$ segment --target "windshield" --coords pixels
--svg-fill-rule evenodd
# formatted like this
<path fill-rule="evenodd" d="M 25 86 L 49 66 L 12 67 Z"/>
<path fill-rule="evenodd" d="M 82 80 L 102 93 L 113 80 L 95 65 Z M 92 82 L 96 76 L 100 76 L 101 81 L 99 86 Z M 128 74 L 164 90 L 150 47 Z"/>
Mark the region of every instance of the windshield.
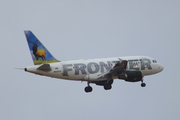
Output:
<path fill-rule="evenodd" d="M 152 60 L 153 63 L 157 63 L 157 61 L 156 60 Z"/>

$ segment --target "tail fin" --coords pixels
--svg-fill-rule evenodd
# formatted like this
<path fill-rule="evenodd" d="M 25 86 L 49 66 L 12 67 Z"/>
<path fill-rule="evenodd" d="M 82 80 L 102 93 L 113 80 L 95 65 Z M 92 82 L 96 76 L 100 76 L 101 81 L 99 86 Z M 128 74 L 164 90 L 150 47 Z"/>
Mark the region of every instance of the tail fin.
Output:
<path fill-rule="evenodd" d="M 35 65 L 48 63 L 59 62 L 56 58 L 54 58 L 51 54 L 44 46 L 36 37 L 31 31 L 25 31 L 24 30 L 25 34 L 28 44 L 31 54 L 34 64 Z"/>

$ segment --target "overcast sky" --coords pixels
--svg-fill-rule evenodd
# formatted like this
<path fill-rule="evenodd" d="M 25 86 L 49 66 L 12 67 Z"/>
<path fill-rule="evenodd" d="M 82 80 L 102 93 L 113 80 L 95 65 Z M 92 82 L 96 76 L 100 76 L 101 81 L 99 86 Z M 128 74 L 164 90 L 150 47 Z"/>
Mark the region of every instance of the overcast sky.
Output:
<path fill-rule="evenodd" d="M 125 120 L 180 120 L 180 80 L 179 76 L 180 72 L 180 57 L 179 53 L 180 37 L 180 0 L 112 0 L 46 0 L 0 0 L 0 54 L 1 58 L 0 67 L 0 119 L 3 120 L 96 120 L 114 120 L 118 119 Z M 57 79 L 35 75 L 14 68 L 24 68 L 33 64 L 23 30 L 31 30 L 53 55 L 53 56 L 62 61 L 67 60 L 113 57 L 136 55 L 143 55 L 152 57 L 163 65 L 164 69 L 161 73 L 144 78 L 146 85 L 145 89 L 140 86 L 141 82 L 133 83 L 126 82 L 122 80 L 115 80 L 112 90 L 106 91 L 102 87 L 92 84 L 93 90 L 91 93 L 85 93 L 83 89 L 87 86 L 86 82 L 80 82 Z"/>

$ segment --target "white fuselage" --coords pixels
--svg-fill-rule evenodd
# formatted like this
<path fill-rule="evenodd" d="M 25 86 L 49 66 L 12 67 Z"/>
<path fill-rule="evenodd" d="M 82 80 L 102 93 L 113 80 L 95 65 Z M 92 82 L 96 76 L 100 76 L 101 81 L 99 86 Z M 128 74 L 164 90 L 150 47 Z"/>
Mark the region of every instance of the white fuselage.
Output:
<path fill-rule="evenodd" d="M 97 78 L 103 74 L 107 72 L 114 67 L 117 62 L 122 60 L 126 60 L 128 61 L 126 69 L 128 71 L 133 70 L 137 70 L 142 72 L 142 76 L 145 76 L 155 74 L 160 72 L 163 70 L 163 66 L 156 61 L 152 58 L 144 56 L 131 56 L 127 57 L 118 57 L 108 58 L 94 59 L 90 59 L 67 61 L 53 63 L 49 63 L 51 68 L 51 70 L 42 70 L 36 69 L 42 65 L 37 65 L 31 66 L 26 68 L 26 71 L 29 72 L 45 76 L 47 76 L 62 79 L 74 80 L 81 81 L 99 81 L 108 79 L 106 77 L 98 79 Z M 117 79 L 118 76 L 112 76 L 113 79 Z"/>

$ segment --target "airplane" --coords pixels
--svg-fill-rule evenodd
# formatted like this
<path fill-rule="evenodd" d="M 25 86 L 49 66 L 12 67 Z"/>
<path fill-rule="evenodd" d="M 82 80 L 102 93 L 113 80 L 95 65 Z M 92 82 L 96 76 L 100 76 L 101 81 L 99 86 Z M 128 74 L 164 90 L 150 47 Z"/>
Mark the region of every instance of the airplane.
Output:
<path fill-rule="evenodd" d="M 160 72 L 164 69 L 163 66 L 154 59 L 150 57 L 146 56 L 138 56 L 116 57 L 109 58 L 89 59 L 78 60 L 64 61 L 60 61 L 55 58 L 45 47 L 37 38 L 31 31 L 28 30 L 24 31 L 30 51 L 34 64 L 33 66 L 26 67 L 24 70 L 27 72 L 33 73 L 39 75 L 46 76 L 54 78 L 70 80 L 79 81 L 85 81 L 87 82 L 87 86 L 84 90 L 88 93 L 92 91 L 93 90 L 89 83 L 92 83 L 98 85 L 103 86 L 105 90 L 111 90 L 114 79 L 119 79 L 124 80 L 128 82 L 137 82 L 141 81 L 141 87 L 145 87 L 146 85 L 144 82 L 144 76 L 152 75 Z"/>

